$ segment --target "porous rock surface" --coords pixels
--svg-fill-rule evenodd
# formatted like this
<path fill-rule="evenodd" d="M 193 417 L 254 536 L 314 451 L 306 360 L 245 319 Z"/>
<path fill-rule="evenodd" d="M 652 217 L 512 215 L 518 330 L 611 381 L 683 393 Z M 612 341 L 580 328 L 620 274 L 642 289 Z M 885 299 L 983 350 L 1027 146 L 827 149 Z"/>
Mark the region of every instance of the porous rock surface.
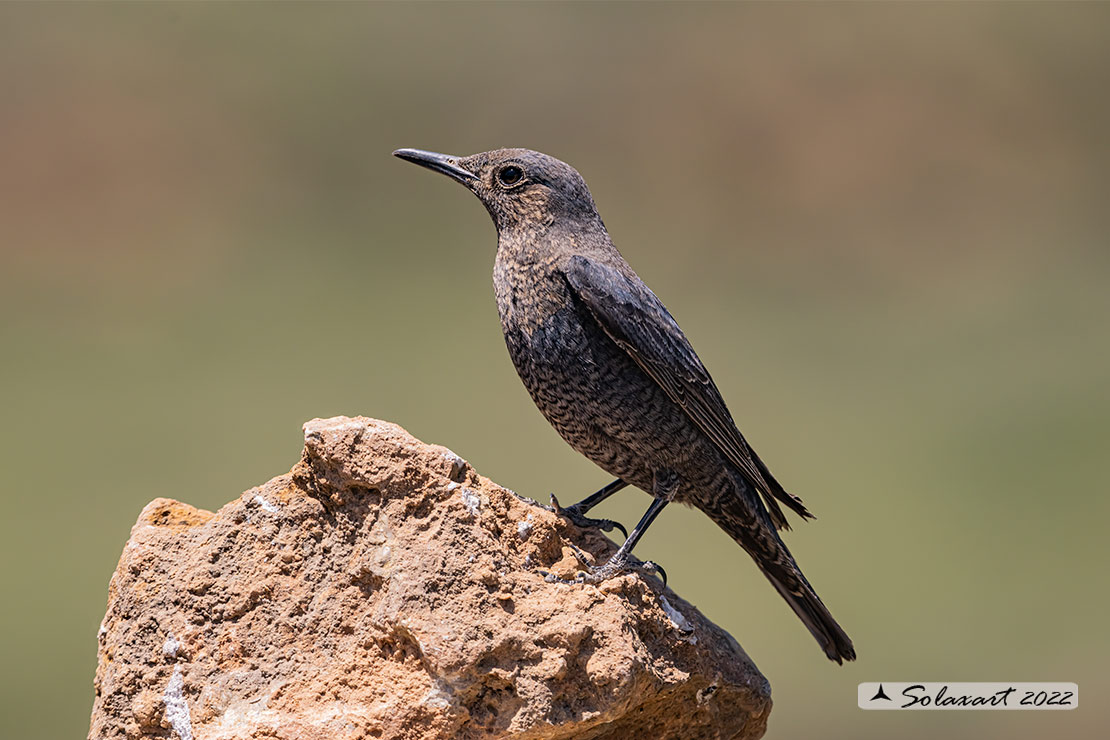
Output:
<path fill-rule="evenodd" d="M 304 455 L 291 472 L 250 490 L 215 513 L 159 498 L 142 510 L 111 581 L 107 612 L 101 628 L 90 738 L 180 738 L 184 740 L 279 738 L 294 740 L 539 738 L 757 738 L 763 735 L 771 705 L 769 685 L 733 638 L 652 577 L 631 573 L 595 586 L 546 581 L 540 569 L 568 578 L 578 569 L 569 541 L 602 560 L 614 551 L 613 543 L 596 532 L 581 530 L 543 508 L 489 481 L 445 447 L 423 444 L 394 424 L 363 418 L 340 417 L 306 423 Z"/>

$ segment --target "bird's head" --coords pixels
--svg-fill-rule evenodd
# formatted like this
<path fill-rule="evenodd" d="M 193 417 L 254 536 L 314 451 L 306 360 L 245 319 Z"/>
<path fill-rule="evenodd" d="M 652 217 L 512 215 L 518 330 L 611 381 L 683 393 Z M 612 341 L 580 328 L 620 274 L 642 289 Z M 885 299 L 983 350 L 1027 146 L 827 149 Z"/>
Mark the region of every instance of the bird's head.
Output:
<path fill-rule="evenodd" d="M 400 149 L 393 152 L 395 156 L 449 176 L 471 190 L 484 203 L 500 233 L 519 228 L 544 228 L 560 222 L 579 224 L 599 221 L 593 199 L 581 175 L 566 163 L 542 153 L 525 149 L 500 149 L 462 157 L 412 149 Z"/>

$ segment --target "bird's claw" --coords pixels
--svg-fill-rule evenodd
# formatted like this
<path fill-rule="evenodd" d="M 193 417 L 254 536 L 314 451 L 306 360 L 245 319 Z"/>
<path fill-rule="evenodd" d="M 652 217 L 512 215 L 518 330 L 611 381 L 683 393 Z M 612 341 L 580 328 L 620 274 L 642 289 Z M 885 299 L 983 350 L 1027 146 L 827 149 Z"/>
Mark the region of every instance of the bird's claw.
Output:
<path fill-rule="evenodd" d="M 589 561 L 589 556 L 573 544 L 567 543 L 583 567 L 572 579 L 562 578 L 552 573 L 545 571 L 538 571 L 544 577 L 547 582 L 558 582 L 571 584 L 580 583 L 597 584 L 616 576 L 632 571 L 642 571 L 655 574 L 660 578 L 665 589 L 667 585 L 667 575 L 664 569 L 652 561 L 640 561 L 633 558 L 615 556 L 603 565 L 594 567 Z"/>
<path fill-rule="evenodd" d="M 663 568 L 653 561 L 643 561 L 639 567 L 643 570 L 649 572 L 653 572 L 660 577 L 664 588 L 667 588 L 668 583 L 668 579 L 666 571 Z"/>
<path fill-rule="evenodd" d="M 577 526 L 584 529 L 595 528 L 605 532 L 611 532 L 615 529 L 619 529 L 627 540 L 627 530 L 618 522 L 608 519 L 595 519 L 584 516 L 575 504 L 565 508 L 561 507 L 554 493 L 550 494 L 551 507 L 555 514 L 567 519 Z"/>

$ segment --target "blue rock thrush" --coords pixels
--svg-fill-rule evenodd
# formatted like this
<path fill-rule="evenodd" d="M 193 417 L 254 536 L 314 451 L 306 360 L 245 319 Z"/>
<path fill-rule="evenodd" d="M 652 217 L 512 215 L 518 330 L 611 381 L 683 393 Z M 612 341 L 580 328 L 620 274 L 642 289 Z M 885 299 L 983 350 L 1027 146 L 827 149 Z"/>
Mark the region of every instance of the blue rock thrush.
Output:
<path fill-rule="evenodd" d="M 630 483 L 654 497 L 645 515 L 608 563 L 581 573 L 580 580 L 598 582 L 634 566 L 630 552 L 652 521 L 671 500 L 697 507 L 730 535 L 748 554 L 821 645 L 827 656 L 837 662 L 855 659 L 854 646 L 807 581 L 778 533 L 788 527 L 782 505 L 804 518 L 812 517 L 800 499 L 784 490 L 738 430 L 714 382 L 666 307 L 635 273 L 613 245 L 583 178 L 570 166 L 545 154 L 523 149 L 503 149 L 461 157 L 403 148 L 393 154 L 453 178 L 474 193 L 489 211 L 499 234 L 493 281 L 503 331 L 512 362 L 540 411 L 572 447 L 618 479 L 562 513 L 580 524 L 599 524 L 611 530 L 612 522 L 584 518 L 590 508 Z"/>

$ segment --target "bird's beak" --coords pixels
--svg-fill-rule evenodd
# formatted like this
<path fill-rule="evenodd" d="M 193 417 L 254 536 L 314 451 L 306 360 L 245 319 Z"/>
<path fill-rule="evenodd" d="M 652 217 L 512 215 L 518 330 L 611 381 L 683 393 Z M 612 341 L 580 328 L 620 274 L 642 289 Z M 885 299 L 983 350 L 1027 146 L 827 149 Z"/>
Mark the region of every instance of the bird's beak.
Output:
<path fill-rule="evenodd" d="M 394 151 L 393 155 L 405 160 L 446 175 L 465 185 L 469 180 L 479 180 L 478 176 L 458 165 L 459 158 L 451 155 L 413 149 L 399 149 Z"/>

